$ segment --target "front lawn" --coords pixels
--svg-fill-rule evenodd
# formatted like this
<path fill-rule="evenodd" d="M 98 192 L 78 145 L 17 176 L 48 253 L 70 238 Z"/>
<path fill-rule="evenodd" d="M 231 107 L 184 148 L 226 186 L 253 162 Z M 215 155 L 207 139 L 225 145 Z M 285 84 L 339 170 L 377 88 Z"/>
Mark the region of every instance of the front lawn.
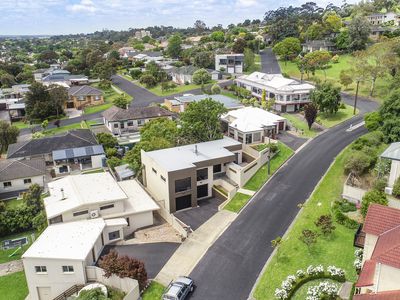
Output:
<path fill-rule="evenodd" d="M 301 136 L 309 138 L 315 137 L 320 131 L 313 127 L 309 130 L 308 125 L 304 119 L 297 114 L 293 114 L 286 113 L 281 115 L 288 120 L 291 124 L 294 127 L 298 130 L 298 134 Z"/>
<path fill-rule="evenodd" d="M 0 264 L 5 263 L 11 261 L 20 259 L 22 254 L 28 249 L 32 242 L 32 234 L 35 234 L 35 231 L 31 230 L 25 232 L 7 236 L 3 237 L 0 238 Z M 12 239 L 21 238 L 23 237 L 27 237 L 28 239 L 28 244 L 24 245 L 21 250 L 15 251 L 18 249 L 16 248 L 5 250 L 4 251 L 2 247 L 4 242 L 2 241 Z M 10 255 L 14 253 L 16 254 L 10 257 Z M 35 238 L 37 238 L 36 235 Z"/>
<path fill-rule="evenodd" d="M 138 81 L 133 82 L 133 83 L 146 89 L 150 92 L 158 96 L 169 96 L 175 94 L 179 94 L 192 91 L 193 90 L 202 88 L 201 87 L 201 85 L 191 84 L 187 84 L 177 85 L 176 88 L 166 91 L 167 90 L 162 91 L 161 89 L 161 85 L 159 84 L 156 86 L 152 88 L 147 88 L 143 85 L 138 82 L 140 81 Z M 212 85 L 217 81 L 211 81 L 211 83 L 205 84 L 204 87 L 210 86 Z"/>
<path fill-rule="evenodd" d="M 111 107 L 113 105 L 113 101 L 121 95 L 121 93 L 118 93 L 115 89 L 115 87 L 112 87 L 109 89 L 102 90 L 104 94 L 104 99 L 105 103 L 99 105 L 86 107 L 84 110 L 84 114 L 92 114 L 104 111 Z M 96 83 L 91 86 L 97 87 L 96 88 L 100 89 L 97 83 Z M 130 97 L 128 98 L 131 99 L 131 97 L 125 94 L 126 97 Z"/>
<path fill-rule="evenodd" d="M 53 135 L 76 129 L 87 129 L 88 127 L 86 123 L 84 122 L 80 122 L 82 123 L 75 123 L 68 125 L 63 126 L 49 129 L 47 129 L 44 131 L 42 131 L 46 136 Z"/>
<path fill-rule="evenodd" d="M 18 300 L 23 300 L 27 297 L 28 293 L 28 288 L 24 272 L 17 272 L 11 274 L 0 277 L 0 299 L 9 300 L 7 299 Z"/>
<path fill-rule="evenodd" d="M 241 210 L 244 205 L 248 202 L 251 197 L 251 196 L 237 192 L 235 195 L 224 208 L 224 209 L 237 213 Z"/>
<path fill-rule="evenodd" d="M 158 282 L 152 281 L 150 285 L 144 292 L 142 295 L 142 300 L 160 300 L 164 291 L 165 287 L 159 283 Z"/>
<path fill-rule="evenodd" d="M 357 84 L 353 83 L 346 88 L 340 84 L 339 76 L 341 71 L 350 69 L 352 64 L 352 57 L 349 53 L 344 55 L 340 55 L 339 62 L 335 64 L 331 64 L 330 68 L 326 69 L 326 79 L 332 82 L 336 85 L 341 86 L 342 90 L 351 94 L 354 94 L 356 85 Z M 381 101 L 387 96 L 390 91 L 390 85 L 391 81 L 390 79 L 391 75 L 386 75 L 386 77 L 378 78 L 376 82 L 375 92 L 373 97 Z M 288 62 L 278 61 L 283 74 L 284 72 L 291 77 L 299 79 L 302 77 L 296 63 L 294 62 Z M 370 85 L 370 80 L 360 84 L 359 94 L 362 96 L 369 97 Z M 323 70 L 317 70 L 314 77 L 307 78 L 309 77 L 305 74 L 303 79 L 313 81 L 316 79 L 323 81 L 325 80 L 325 76 Z"/>
<path fill-rule="evenodd" d="M 270 163 L 271 175 L 288 159 L 293 155 L 294 151 L 284 144 L 278 141 L 278 146 L 279 152 L 272 158 Z M 267 175 L 268 169 L 268 164 L 266 163 L 253 175 L 245 185 L 244 188 L 250 190 L 255 191 L 259 190 L 264 183 L 271 177 Z"/>
<path fill-rule="evenodd" d="M 333 265 L 341 268 L 345 270 L 347 280 L 352 281 L 356 280 L 356 273 L 353 267 L 354 253 L 353 241 L 355 230 L 349 229 L 339 224 L 335 223 L 336 229 L 331 237 L 326 238 L 322 237 L 318 237 L 318 242 L 308 251 L 307 247 L 298 238 L 301 234 L 302 230 L 307 229 L 316 230 L 314 223 L 320 215 L 331 213 L 331 202 L 341 199 L 341 194 L 345 177 L 343 170 L 346 158 L 353 154 L 349 146 L 337 157 L 334 163 L 315 190 L 310 199 L 304 206 L 293 226 L 290 231 L 284 239 L 276 255 L 274 255 L 262 276 L 260 281 L 257 286 L 254 295 L 257 300 L 269 300 L 274 299 L 274 292 L 276 288 L 280 287 L 281 283 L 288 275 L 293 274 L 299 269 L 305 270 L 311 264 L 316 265 L 321 264 L 325 266 Z"/>
<path fill-rule="evenodd" d="M 23 203 L 22 199 L 12 198 L 14 199 L 4 200 L 3 201 L 5 204 L 7 209 L 11 209 L 16 208 L 22 204 Z"/>
<path fill-rule="evenodd" d="M 353 117 L 353 107 L 345 104 L 345 108 L 341 109 L 339 109 L 337 113 L 332 115 L 324 113 L 320 113 L 317 118 L 317 122 L 326 128 L 330 128 Z M 359 112 L 356 108 L 356 115 Z"/>

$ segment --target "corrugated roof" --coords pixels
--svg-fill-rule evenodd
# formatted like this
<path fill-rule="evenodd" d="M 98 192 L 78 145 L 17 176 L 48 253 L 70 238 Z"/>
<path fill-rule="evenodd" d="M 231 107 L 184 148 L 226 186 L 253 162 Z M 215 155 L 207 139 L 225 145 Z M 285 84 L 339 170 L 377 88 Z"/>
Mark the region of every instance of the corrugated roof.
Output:
<path fill-rule="evenodd" d="M 391 144 L 390 145 L 381 155 L 382 158 L 385 158 L 393 160 L 400 160 L 400 142 L 396 142 Z"/>
<path fill-rule="evenodd" d="M 69 159 L 85 157 L 95 155 L 100 155 L 105 153 L 102 145 L 92 145 L 94 146 L 89 146 L 83 147 L 58 150 L 52 152 L 53 159 L 54 161 L 58 160 L 62 160 Z"/>

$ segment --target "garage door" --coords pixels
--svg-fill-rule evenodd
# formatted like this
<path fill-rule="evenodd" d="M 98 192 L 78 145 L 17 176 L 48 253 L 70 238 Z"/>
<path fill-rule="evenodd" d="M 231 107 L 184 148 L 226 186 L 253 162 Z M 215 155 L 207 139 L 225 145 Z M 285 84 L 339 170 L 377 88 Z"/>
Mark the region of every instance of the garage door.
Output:
<path fill-rule="evenodd" d="M 187 195 L 185 196 L 177 197 L 176 200 L 176 209 L 177 211 L 183 209 L 192 207 L 191 206 L 191 195 Z"/>
<path fill-rule="evenodd" d="M 38 295 L 40 300 L 50 300 L 52 299 L 51 294 L 51 288 L 49 287 L 37 287 Z"/>
<path fill-rule="evenodd" d="M 205 185 L 201 185 L 197 186 L 197 198 L 201 198 L 209 196 L 208 195 L 208 184 L 203 184 Z"/>

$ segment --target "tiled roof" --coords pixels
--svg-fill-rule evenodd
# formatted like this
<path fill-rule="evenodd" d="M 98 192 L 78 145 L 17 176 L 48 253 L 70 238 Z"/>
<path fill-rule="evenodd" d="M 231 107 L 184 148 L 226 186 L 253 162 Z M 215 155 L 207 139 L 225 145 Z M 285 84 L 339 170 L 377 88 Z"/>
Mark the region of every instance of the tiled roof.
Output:
<path fill-rule="evenodd" d="M 107 121 L 119 121 L 128 120 L 145 119 L 161 117 L 166 117 L 174 115 L 169 111 L 165 109 L 161 108 L 157 106 L 143 107 L 138 107 L 126 109 L 119 108 L 119 107 L 114 106 L 106 110 L 102 114 Z"/>
<path fill-rule="evenodd" d="M 356 287 L 360 287 L 371 286 L 374 284 L 374 279 L 376 264 L 376 262 L 371 260 L 367 260 L 364 264 L 356 285 Z"/>
<path fill-rule="evenodd" d="M 377 262 L 394 267 L 400 269 L 400 225 L 380 235 L 375 246 L 371 259 Z"/>
<path fill-rule="evenodd" d="M 399 300 L 400 298 L 400 290 L 396 290 L 392 291 L 389 291 L 376 293 L 366 294 L 355 295 L 353 296 L 353 300 Z"/>
<path fill-rule="evenodd" d="M 400 210 L 393 208 L 377 204 L 371 204 L 368 210 L 363 227 L 363 231 L 368 234 L 379 235 L 395 227 L 400 225 Z"/>
<path fill-rule="evenodd" d="M 9 145 L 7 156 L 8 159 L 13 158 L 28 157 L 38 155 L 48 154 L 55 150 L 59 150 L 71 148 L 89 146 L 98 144 L 95 137 L 91 131 L 87 129 L 76 129 L 61 134 L 48 137 L 21 142 Z"/>
<path fill-rule="evenodd" d="M 68 89 L 68 94 L 71 96 L 86 96 L 90 95 L 99 96 L 103 94 L 101 90 L 95 88 L 87 85 L 82 85 L 84 86 L 72 86 L 72 87 Z"/>
<path fill-rule="evenodd" d="M 46 167 L 44 159 L 19 160 L 11 159 L 7 159 L 9 160 L 0 161 L 0 181 L 12 180 L 14 179 L 31 177 L 44 175 L 46 171 Z"/>

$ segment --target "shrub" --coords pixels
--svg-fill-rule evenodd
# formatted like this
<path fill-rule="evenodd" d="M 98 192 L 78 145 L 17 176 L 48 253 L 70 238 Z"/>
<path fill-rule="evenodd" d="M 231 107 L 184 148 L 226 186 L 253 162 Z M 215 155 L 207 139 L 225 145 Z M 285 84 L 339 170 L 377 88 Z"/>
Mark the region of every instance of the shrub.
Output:
<path fill-rule="evenodd" d="M 327 236 L 331 234 L 336 228 L 333 224 L 333 221 L 331 216 L 329 215 L 321 215 L 315 223 L 315 224 L 321 231 L 324 236 Z"/>
<path fill-rule="evenodd" d="M 345 163 L 344 169 L 346 174 L 354 173 L 357 177 L 367 172 L 371 167 L 372 161 L 371 162 L 371 157 L 364 153 L 360 151 L 356 151 L 353 155 L 349 157 Z"/>
<path fill-rule="evenodd" d="M 338 207 L 340 210 L 340 211 L 344 213 L 352 211 L 356 211 L 357 209 L 355 204 L 350 202 L 346 200 L 341 200 L 343 201 L 338 201 Z"/>
<path fill-rule="evenodd" d="M 214 84 L 211 88 L 211 93 L 214 94 L 220 94 L 221 92 L 221 88 L 218 84 Z"/>
<path fill-rule="evenodd" d="M 273 143 L 269 143 L 271 144 L 268 144 L 268 148 L 270 149 L 271 153 L 276 153 L 279 149 L 280 148 L 276 145 L 278 144 Z"/>
<path fill-rule="evenodd" d="M 109 167 L 113 170 L 116 168 L 114 167 L 121 165 L 122 163 L 121 159 L 115 156 L 112 157 L 108 159 L 107 158 L 107 163 Z"/>
<path fill-rule="evenodd" d="M 384 178 L 377 178 L 373 183 L 373 189 L 376 190 L 383 192 L 385 191 L 386 183 L 386 179 Z M 399 187 L 400 189 L 400 184 Z"/>
<path fill-rule="evenodd" d="M 101 82 L 100 80 L 99 87 L 101 89 L 106 90 L 111 89 L 111 81 L 107 80 L 102 80 Z"/>
<path fill-rule="evenodd" d="M 380 145 L 382 144 L 384 136 L 382 132 L 378 131 L 374 131 L 370 133 L 363 136 L 359 138 L 353 143 L 352 148 L 352 149 L 359 150 L 363 150 L 363 148 L 367 146 L 375 148 Z"/>
<path fill-rule="evenodd" d="M 385 193 L 377 190 L 372 190 L 365 193 L 365 194 L 362 199 L 361 212 L 361 214 L 365 217 L 367 213 L 369 205 L 372 203 L 375 203 L 387 206 L 388 205 L 388 201 Z"/>
<path fill-rule="evenodd" d="M 139 82 L 142 84 L 146 86 L 146 88 L 151 88 L 156 86 L 157 84 L 156 78 L 153 75 L 149 74 L 144 74 L 140 77 Z"/>
<path fill-rule="evenodd" d="M 106 156 L 109 158 L 116 156 L 117 156 L 118 152 L 119 151 L 115 148 L 107 148 L 106 151 Z"/>
<path fill-rule="evenodd" d="M 117 144 L 117 138 L 112 135 L 113 134 L 101 132 L 96 135 L 97 141 L 101 144 L 102 144 L 105 149 L 106 147 L 106 149 L 115 147 Z"/>
<path fill-rule="evenodd" d="M 130 72 L 130 76 L 134 79 L 139 79 L 141 77 L 142 73 L 142 72 L 139 68 L 134 68 L 136 69 L 132 69 Z"/>
<path fill-rule="evenodd" d="M 395 182 L 393 188 L 392 194 L 396 197 L 400 197 L 400 178 L 398 178 Z"/>
<path fill-rule="evenodd" d="M 351 219 L 347 216 L 340 210 L 341 202 L 337 201 L 336 201 L 333 206 L 333 211 L 334 217 L 336 222 L 350 229 L 357 229 L 359 225 L 357 221 Z"/>

